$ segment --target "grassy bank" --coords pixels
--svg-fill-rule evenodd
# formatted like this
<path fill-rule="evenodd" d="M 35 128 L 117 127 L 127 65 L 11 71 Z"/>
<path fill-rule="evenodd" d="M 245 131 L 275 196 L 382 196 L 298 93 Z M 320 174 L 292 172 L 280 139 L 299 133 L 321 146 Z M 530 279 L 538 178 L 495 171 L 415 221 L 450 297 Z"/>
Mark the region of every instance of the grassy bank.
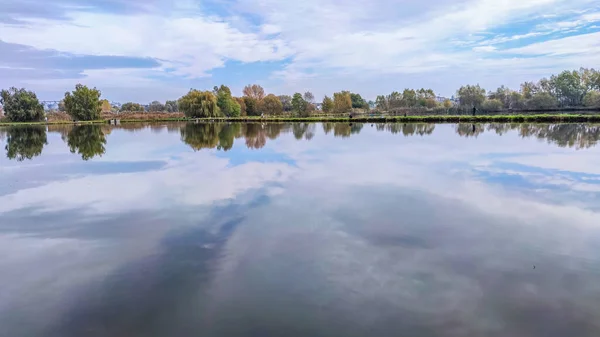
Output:
<path fill-rule="evenodd" d="M 600 114 L 594 115 L 560 114 L 542 114 L 538 115 L 441 115 L 411 116 L 359 116 L 351 118 L 347 116 L 333 117 L 329 116 L 309 117 L 305 118 L 297 117 L 267 117 L 207 118 L 190 119 L 178 117 L 176 118 L 151 118 L 129 119 L 121 119 L 119 123 L 160 122 L 194 121 L 203 122 L 341 122 L 372 123 L 487 123 L 491 122 L 512 123 L 518 123 L 522 122 L 533 123 L 575 123 L 600 122 Z M 79 122 L 74 122 L 66 120 L 56 120 L 58 121 L 38 122 L 14 122 L 0 121 L 0 125 L 36 125 L 59 124 L 107 124 L 110 120 L 102 120 Z"/>

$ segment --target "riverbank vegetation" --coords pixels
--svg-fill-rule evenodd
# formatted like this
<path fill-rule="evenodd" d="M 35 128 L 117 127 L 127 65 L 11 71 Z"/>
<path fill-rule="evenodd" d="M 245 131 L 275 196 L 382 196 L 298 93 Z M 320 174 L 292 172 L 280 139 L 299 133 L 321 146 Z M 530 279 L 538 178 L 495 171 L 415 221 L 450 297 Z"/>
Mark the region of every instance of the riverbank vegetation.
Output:
<path fill-rule="evenodd" d="M 73 92 L 67 92 L 59 105 L 59 113 L 66 113 L 72 121 L 95 121 L 103 119 L 126 119 L 124 114 L 174 114 L 166 118 L 180 119 L 182 115 L 189 119 L 204 118 L 245 118 L 258 117 L 296 119 L 317 117 L 324 121 L 334 121 L 338 118 L 368 114 L 402 115 L 407 117 L 435 115 L 421 120 L 444 121 L 441 116 L 502 112 L 513 115 L 515 111 L 570 111 L 584 109 L 591 111 L 600 111 L 600 71 L 582 68 L 574 71 L 564 71 L 549 78 L 543 78 L 537 82 L 523 82 L 517 91 L 503 86 L 488 92 L 478 84 L 461 86 L 452 98 L 441 98 L 431 89 L 405 89 L 401 92 L 395 91 L 387 95 L 378 95 L 375 101 L 367 102 L 360 94 L 347 91 L 336 92 L 331 97 L 326 95 L 318 104 L 312 92 L 296 93 L 291 96 L 267 94 L 261 86 L 256 84 L 245 86 L 241 97 L 235 97 L 227 85 L 215 86 L 212 91 L 192 89 L 181 98 L 163 103 L 155 101 L 143 107 L 140 103 L 128 102 L 119 107 L 113 106 L 105 99 L 101 99 L 101 91 L 78 84 Z M 36 94 L 25 89 L 10 88 L 1 92 L 0 102 L 6 115 L 3 122 L 38 122 L 52 119 L 52 113 L 45 114 Z M 518 122 L 542 117 L 516 117 Z M 373 121 L 369 118 L 364 121 Z"/>

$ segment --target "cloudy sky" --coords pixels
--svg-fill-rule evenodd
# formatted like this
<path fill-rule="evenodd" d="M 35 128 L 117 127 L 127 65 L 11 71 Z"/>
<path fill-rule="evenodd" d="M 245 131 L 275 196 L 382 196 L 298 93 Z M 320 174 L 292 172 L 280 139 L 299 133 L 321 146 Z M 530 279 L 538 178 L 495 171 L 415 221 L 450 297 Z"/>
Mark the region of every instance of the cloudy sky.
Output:
<path fill-rule="evenodd" d="M 141 1 L 119 0 L 0 0 L 0 87 L 18 86 L 35 90 L 42 100 L 57 100 L 78 82 L 98 87 L 109 100 L 145 102 L 178 98 L 190 88 L 207 89 L 222 83 L 228 84 L 235 95 L 240 95 L 244 84 L 259 83 L 269 92 L 281 94 L 312 90 L 317 98 L 343 89 L 358 92 L 372 100 L 378 94 L 410 87 L 430 87 L 440 94 L 450 97 L 461 84 L 480 83 L 489 90 L 503 84 L 513 87 L 526 80 L 533 80 L 567 69 L 598 66 L 600 50 L 600 6 L 596 0 L 440 0 L 423 1 L 403 0 L 310 0 L 296 1 L 274 0 L 153 0 Z"/>

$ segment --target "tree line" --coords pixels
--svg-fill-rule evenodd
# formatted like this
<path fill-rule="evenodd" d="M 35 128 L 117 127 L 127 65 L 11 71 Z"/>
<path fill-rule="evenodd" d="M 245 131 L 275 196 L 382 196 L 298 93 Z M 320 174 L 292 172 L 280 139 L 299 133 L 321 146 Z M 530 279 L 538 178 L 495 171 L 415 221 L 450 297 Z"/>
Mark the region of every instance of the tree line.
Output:
<path fill-rule="evenodd" d="M 395 91 L 388 95 L 379 95 L 376 100 L 376 108 L 381 111 L 394 112 L 412 108 L 424 108 L 447 112 L 452 108 L 475 109 L 489 112 L 507 110 L 544 110 L 571 107 L 600 107 L 600 71 L 593 69 L 582 68 L 578 70 L 564 71 L 557 75 L 553 75 L 549 78 L 543 78 L 537 82 L 525 82 L 521 84 L 519 90 L 513 90 L 502 86 L 493 91 L 487 91 L 479 85 L 465 85 L 457 90 L 455 102 L 449 99 L 439 101 L 432 89 L 405 89 L 402 93 Z"/>
<path fill-rule="evenodd" d="M 267 94 L 261 86 L 256 84 L 245 86 L 241 97 L 235 97 L 226 85 L 216 86 L 211 90 L 204 91 L 193 89 L 177 100 L 162 102 L 154 101 L 149 104 L 147 110 L 151 112 L 181 112 L 190 118 L 258 116 L 280 116 L 309 117 L 317 111 L 317 104 L 324 114 L 346 114 L 356 110 L 367 111 L 373 108 L 382 112 L 399 112 L 408 109 L 424 109 L 447 114 L 467 109 L 474 109 L 484 111 L 519 110 L 534 110 L 573 107 L 600 107 L 600 70 L 582 68 L 578 70 L 562 72 L 549 78 L 543 78 L 537 82 L 523 82 L 518 91 L 502 86 L 493 91 L 487 91 L 479 85 L 465 85 L 457 90 L 455 100 L 446 99 L 442 101 L 432 89 L 406 89 L 401 92 L 395 91 L 388 95 L 378 95 L 375 102 L 367 102 L 360 94 L 344 91 L 334 93 L 331 97 L 326 95 L 318 105 L 312 92 L 296 93 L 291 96 Z M 132 102 L 125 103 L 119 108 L 113 106 L 106 100 L 101 99 L 101 92 L 97 89 L 78 84 L 72 92 L 67 92 L 59 105 L 59 110 L 64 111 L 75 120 L 99 120 L 102 112 L 141 112 L 146 110 L 141 104 Z M 34 92 L 14 87 L 0 92 L 0 100 L 8 120 L 17 122 L 32 121 L 41 121 L 45 116 L 43 107 Z"/>

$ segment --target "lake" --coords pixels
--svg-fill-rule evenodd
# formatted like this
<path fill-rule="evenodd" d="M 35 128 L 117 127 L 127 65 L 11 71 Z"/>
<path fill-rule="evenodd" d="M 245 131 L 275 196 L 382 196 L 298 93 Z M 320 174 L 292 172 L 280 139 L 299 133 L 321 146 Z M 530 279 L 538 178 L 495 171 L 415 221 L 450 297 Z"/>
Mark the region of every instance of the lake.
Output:
<path fill-rule="evenodd" d="M 600 336 L 600 147 L 600 125 L 443 124 L 157 124 L 139 124 L 0 128 L 0 215 L 0 337 L 139 336 L 278 337 L 323 336 Z"/>

